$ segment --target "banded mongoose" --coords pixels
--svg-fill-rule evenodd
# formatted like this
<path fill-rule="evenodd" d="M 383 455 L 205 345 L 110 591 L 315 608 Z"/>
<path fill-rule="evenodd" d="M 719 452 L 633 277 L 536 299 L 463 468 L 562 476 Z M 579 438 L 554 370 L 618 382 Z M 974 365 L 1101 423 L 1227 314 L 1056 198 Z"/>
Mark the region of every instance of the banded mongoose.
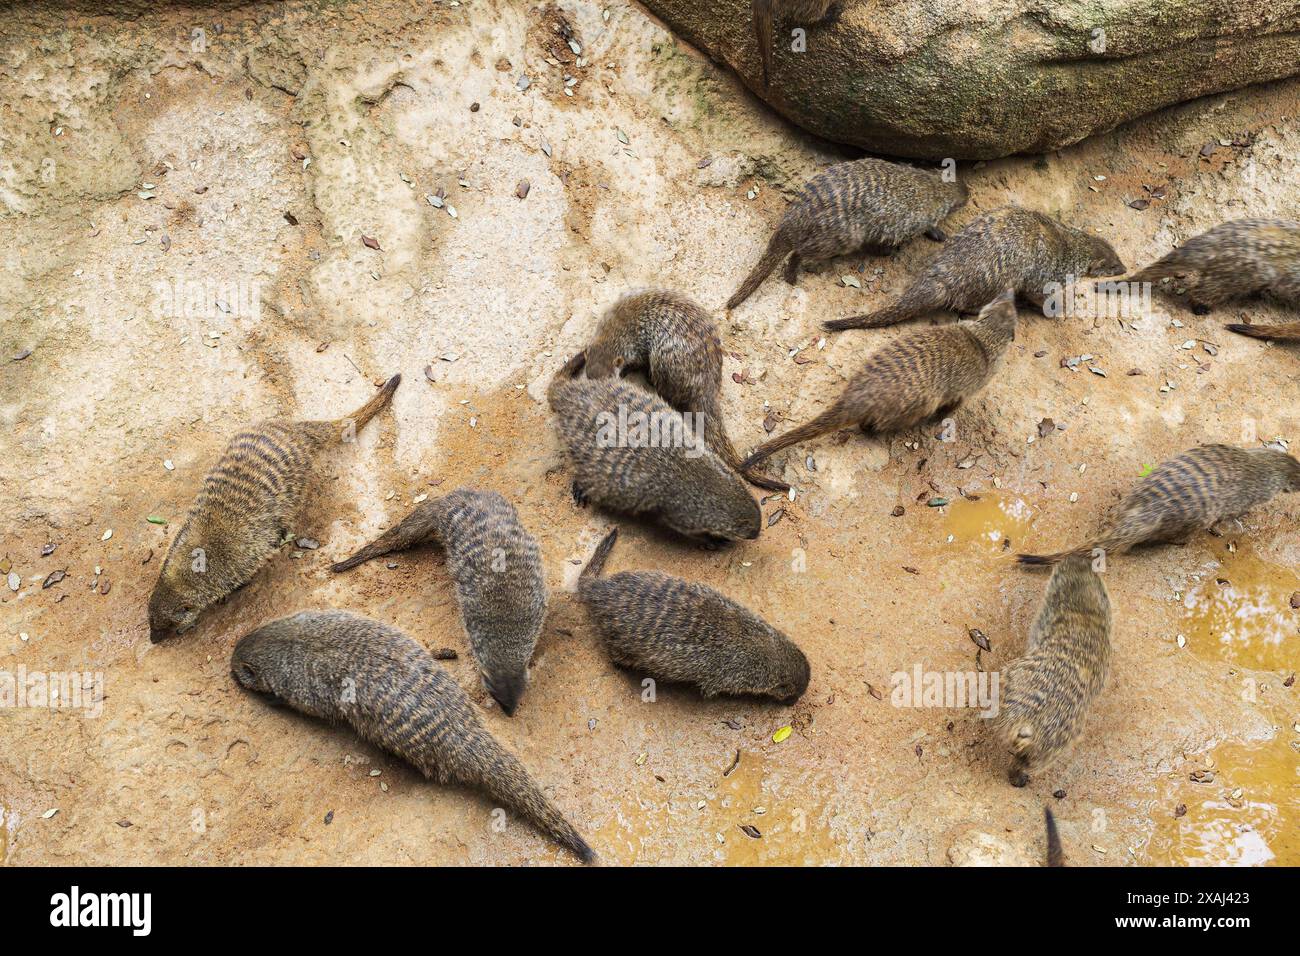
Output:
<path fill-rule="evenodd" d="M 740 477 L 712 452 L 686 426 L 681 415 L 656 396 L 617 379 L 593 380 L 574 378 L 586 360 L 579 352 L 562 368 L 549 388 L 549 400 L 562 444 L 573 471 L 574 498 L 580 503 L 591 501 L 615 511 L 654 519 L 683 535 L 711 542 L 756 539 L 761 531 L 761 510 Z"/>
<path fill-rule="evenodd" d="M 331 566 L 334 572 L 343 572 L 375 557 L 431 542 L 444 549 L 470 647 L 487 690 L 509 717 L 514 714 L 527 683 L 527 669 L 546 616 L 548 595 L 538 543 L 522 524 L 514 506 L 497 492 L 463 488 L 420 504 L 398 524 L 348 558 Z"/>
<path fill-rule="evenodd" d="M 596 854 L 546 797 L 515 756 L 501 746 L 481 722 L 465 692 L 423 647 L 399 629 L 344 611 L 305 611 L 262 625 L 239 641 L 232 654 L 231 671 L 237 683 L 311 716 L 348 724 L 364 739 L 404 759 L 437 783 L 452 783 L 480 789 L 587 862 L 595 861 Z"/>
<path fill-rule="evenodd" d="M 730 441 L 721 411 L 722 349 L 716 324 L 705 310 L 685 295 L 666 290 L 648 290 L 623 295 L 605 314 L 586 353 L 586 375 L 592 379 L 610 378 L 632 370 L 645 370 L 653 388 L 675 410 L 702 418 L 704 440 L 731 469 L 739 470 L 740 458 Z M 743 475 L 750 482 L 770 490 L 789 491 L 789 484 L 772 479 Z"/>
<path fill-rule="evenodd" d="M 806 691 L 811 671 L 805 655 L 790 639 L 752 612 L 709 587 L 654 571 L 622 572 L 606 578 L 600 575 L 618 534 L 616 527 L 602 540 L 579 577 L 577 595 L 594 622 L 614 663 L 656 680 L 693 684 L 708 698 L 720 695 L 754 695 L 771 697 L 784 704 L 792 704 Z"/>
<path fill-rule="evenodd" d="M 820 262 L 859 251 L 874 253 L 887 252 L 922 234 L 941 242 L 945 237 L 936 224 L 966 202 L 967 194 L 964 184 L 944 181 L 937 173 L 866 157 L 832 166 L 809 181 L 784 213 L 761 258 L 725 306 L 732 310 L 747 299 L 786 256 L 785 281 L 796 284 L 801 262 Z"/>
<path fill-rule="evenodd" d="M 1118 515 L 1094 541 L 1067 551 L 1049 555 L 1019 554 L 1017 560 L 1026 565 L 1051 565 L 1070 555 L 1121 554 L 1140 544 L 1165 542 L 1184 543 L 1196 531 L 1210 528 L 1222 519 L 1236 517 L 1282 493 L 1300 491 L 1300 461 L 1282 451 L 1270 448 L 1248 449 L 1211 443 L 1191 449 L 1157 466 L 1121 503 Z"/>
<path fill-rule="evenodd" d="M 893 304 L 872 313 L 824 322 L 826 330 L 885 327 L 942 310 L 971 312 L 1010 286 L 1019 296 L 1041 309 L 1053 283 L 1064 285 L 1072 278 L 1119 275 L 1126 267 L 1107 241 L 1061 223 L 1040 212 L 1009 205 L 977 217 L 946 243 L 924 272 Z"/>
<path fill-rule="evenodd" d="M 983 388 L 995 372 L 1014 336 L 1017 317 L 1011 289 L 984 306 L 977 319 L 906 333 L 874 352 L 827 411 L 806 423 L 758 447 L 742 464 L 747 471 L 774 453 L 799 442 L 856 425 L 868 434 L 903 430 L 927 421 L 944 419 Z"/>
<path fill-rule="evenodd" d="M 235 435 L 219 460 L 205 478 L 201 490 L 169 548 L 149 600 L 148 611 L 151 641 L 157 643 L 173 632 L 180 635 L 194 626 L 201 612 L 248 582 L 266 559 L 277 550 L 294 529 L 313 472 L 316 454 L 330 444 L 351 442 L 358 431 L 388 404 L 402 377 L 396 374 L 364 405 L 348 417 L 334 421 L 306 421 L 268 420 Z"/>
<path fill-rule="evenodd" d="M 1154 282 L 1167 277 L 1185 277 L 1190 281 L 1189 304 L 1195 314 L 1206 314 L 1213 308 L 1233 300 L 1265 295 L 1287 305 L 1300 308 L 1300 223 L 1288 220 L 1242 219 L 1224 223 L 1188 241 L 1153 264 L 1137 272 L 1130 280 Z"/>
<path fill-rule="evenodd" d="M 783 22 L 799 25 L 810 25 L 823 23 L 838 17 L 837 0 L 752 0 L 752 16 L 761 62 L 761 74 L 762 84 L 766 89 L 770 78 L 774 46 L 773 26 L 774 14 L 779 14 Z"/>
<path fill-rule="evenodd" d="M 1109 670 L 1112 613 L 1106 587 L 1087 556 L 1074 555 L 1061 562 L 1053 571 L 1024 653 L 1002 671 L 998 712 L 990 718 L 995 737 L 1010 748 L 1014 760 L 1008 776 L 1015 787 L 1025 786 L 1031 775 L 1049 770 L 1070 753 L 1083 731 L 1087 710 L 1104 685 Z"/>

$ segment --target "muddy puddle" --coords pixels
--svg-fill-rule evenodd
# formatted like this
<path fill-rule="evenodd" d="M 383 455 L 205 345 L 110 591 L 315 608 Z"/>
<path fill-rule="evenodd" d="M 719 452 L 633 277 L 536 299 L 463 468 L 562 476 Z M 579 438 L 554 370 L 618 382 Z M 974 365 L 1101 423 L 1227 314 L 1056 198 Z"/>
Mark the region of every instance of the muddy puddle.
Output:
<path fill-rule="evenodd" d="M 1265 559 L 1249 543 L 1223 539 L 1212 546 L 1218 566 L 1207 571 L 1199 583 L 1183 595 L 1180 629 L 1188 648 L 1200 658 L 1229 662 L 1245 668 L 1281 672 L 1293 671 L 1300 660 L 1300 608 L 1292 607 L 1292 597 L 1300 605 L 1300 575 Z"/>
<path fill-rule="evenodd" d="M 1189 760 L 1161 786 L 1155 820 L 1156 826 L 1143 862 L 1153 865 L 1300 865 L 1300 729 L 1282 726 L 1273 740 L 1261 743 L 1224 744 L 1199 757 Z"/>
<path fill-rule="evenodd" d="M 946 508 L 942 528 L 943 540 L 950 545 L 962 545 L 999 555 L 1010 555 L 1031 529 L 1035 514 L 1024 498 L 1006 492 L 990 491 L 951 501 Z"/>

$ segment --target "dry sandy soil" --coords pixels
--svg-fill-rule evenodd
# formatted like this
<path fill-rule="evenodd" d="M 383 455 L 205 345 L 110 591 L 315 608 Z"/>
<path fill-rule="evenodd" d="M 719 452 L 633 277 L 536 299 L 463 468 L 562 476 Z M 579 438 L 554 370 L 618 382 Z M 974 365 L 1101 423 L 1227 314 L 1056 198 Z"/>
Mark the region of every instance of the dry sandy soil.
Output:
<path fill-rule="evenodd" d="M 1114 670 L 1073 761 L 1017 791 L 973 710 L 891 707 L 892 673 L 1000 668 L 1021 649 L 1046 579 L 1017 569 L 1008 554 L 1081 541 L 1145 467 L 1202 441 L 1300 440 L 1300 355 L 1223 332 L 1224 320 L 1284 321 L 1283 310 L 1251 304 L 1201 318 L 1159 295 L 1145 319 L 1024 317 L 1002 373 L 958 418 L 955 442 L 922 431 L 881 441 L 850 433 L 802 445 L 778 460 L 798 497 L 765 501 L 763 537 L 732 549 L 705 551 L 627 520 L 611 568 L 665 568 L 720 588 L 792 635 L 812 659 L 813 683 L 797 706 L 700 698 L 674 687 L 643 703 L 638 676 L 614 670 L 567 590 L 610 515 L 574 507 L 542 397 L 549 375 L 588 337 L 604 307 L 630 287 L 674 286 L 719 311 L 802 180 L 848 154 L 800 134 L 625 0 L 540 6 L 467 0 L 458 4 L 296 4 L 146 13 L 130 21 L 57 13 L 5 14 L 0 54 L 1 419 L 4 443 L 0 651 L 5 669 L 102 673 L 106 696 L 99 716 L 27 706 L 0 713 L 0 860 L 10 863 L 572 863 L 520 821 L 495 829 L 488 801 L 434 784 L 350 734 L 265 705 L 230 680 L 230 648 L 256 624 L 305 607 L 346 607 L 398 625 L 428 647 L 459 649 L 450 671 L 608 863 L 1040 863 L 1043 804 L 1052 803 L 1074 862 L 1300 862 L 1296 661 L 1300 499 L 1277 499 L 1225 535 L 1114 560 L 1106 577 L 1115 609 Z M 1287 82 L 1194 102 L 1051 155 L 960 166 L 973 194 L 950 228 L 1009 200 L 1040 208 L 1108 236 L 1132 266 L 1223 220 L 1248 215 L 1300 218 L 1300 82 Z M 249 584 L 180 639 L 151 646 L 144 611 L 161 556 L 209 466 L 239 426 L 270 416 L 338 418 L 397 370 L 405 377 L 392 406 L 351 446 L 330 454 L 300 529 L 319 549 L 284 548 Z M 507 720 L 480 689 L 440 556 L 427 549 L 332 577 L 327 565 L 407 512 L 415 498 L 466 484 L 500 490 L 541 542 L 554 600 L 520 713 Z M 774 278 L 722 324 L 728 427 L 742 449 L 819 411 L 866 354 L 897 330 L 818 336 L 819 321 L 886 303 L 936 248 L 922 239 L 891 259 L 847 259 L 790 287 Z M 553 29 L 570 24 L 581 59 Z"/>

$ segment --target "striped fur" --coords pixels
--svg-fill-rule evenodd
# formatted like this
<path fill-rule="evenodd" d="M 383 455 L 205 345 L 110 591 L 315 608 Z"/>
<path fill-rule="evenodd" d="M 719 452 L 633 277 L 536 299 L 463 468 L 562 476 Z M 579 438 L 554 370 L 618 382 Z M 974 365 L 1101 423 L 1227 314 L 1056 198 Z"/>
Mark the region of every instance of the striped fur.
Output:
<path fill-rule="evenodd" d="M 1124 265 L 1107 241 L 1058 222 L 1043 213 L 1009 205 L 977 217 L 946 243 L 923 274 L 904 291 L 896 302 L 876 312 L 825 322 L 823 327 L 831 331 L 889 326 L 942 310 L 969 312 L 977 309 L 1007 288 L 1013 288 L 1018 296 L 1041 307 L 1051 283 L 1065 283 L 1067 279 L 1122 274 Z"/>
<path fill-rule="evenodd" d="M 466 694 L 420 645 L 397 629 L 354 614 L 338 611 L 305 611 L 264 625 L 243 638 L 234 649 L 231 664 L 233 678 L 244 688 L 268 695 L 308 715 L 350 725 L 362 738 L 402 758 L 435 782 L 459 784 L 482 790 L 585 861 L 593 863 L 596 854 L 546 797 L 515 756 L 503 748 L 483 725 Z"/>
<path fill-rule="evenodd" d="M 516 509 L 497 492 L 462 488 L 442 497 L 421 503 L 395 526 L 349 558 L 332 566 L 332 570 L 339 573 L 379 556 L 430 542 L 444 549 L 469 643 L 486 687 L 508 716 L 513 716 L 527 683 L 527 669 L 544 623 L 548 598 L 539 545 L 521 522 Z"/>
<path fill-rule="evenodd" d="M 1062 562 L 1053 572 L 1024 654 L 1002 670 L 997 712 L 991 719 L 994 736 L 1010 749 L 1014 759 L 1009 776 L 1014 786 L 1025 786 L 1031 774 L 1051 769 L 1070 753 L 1083 732 L 1087 710 L 1104 686 L 1110 664 L 1112 615 L 1106 587 L 1086 557 L 1074 556 Z"/>
<path fill-rule="evenodd" d="M 967 201 L 964 185 L 944 182 L 937 173 L 871 158 L 835 164 L 808 182 L 785 212 L 763 256 L 725 306 L 731 310 L 746 300 L 788 254 L 785 279 L 794 285 L 801 263 L 817 263 L 860 251 L 879 252 L 897 247 L 937 226 L 938 222 Z"/>
<path fill-rule="evenodd" d="M 247 583 L 294 529 L 320 450 L 349 440 L 390 401 L 401 375 L 392 377 L 377 394 L 353 414 L 337 421 L 307 421 L 269 420 L 235 435 L 210 473 L 169 548 L 149 602 L 150 639 L 155 642 L 193 627 L 202 611 Z"/>
<path fill-rule="evenodd" d="M 1300 223 L 1288 220 L 1242 219 L 1227 222 L 1191 239 L 1156 262 L 1135 274 L 1131 280 L 1154 282 L 1164 278 L 1183 277 L 1189 281 L 1191 309 L 1201 314 L 1230 301 L 1266 295 L 1284 304 L 1300 308 Z"/>
<path fill-rule="evenodd" d="M 687 297 L 676 292 L 655 289 L 623 295 L 605 314 L 586 353 L 587 378 L 603 379 L 630 371 L 645 371 L 654 389 L 674 409 L 703 416 L 705 442 L 730 468 L 739 470 L 740 458 L 730 440 L 722 414 L 722 349 L 716 323 L 704 309 Z M 790 485 L 773 479 L 743 475 L 750 482 L 770 490 L 788 491 Z"/>
<path fill-rule="evenodd" d="M 600 574 L 617 535 L 617 528 L 604 539 L 579 579 L 578 597 L 599 630 L 613 663 L 657 680 L 693 684 L 707 697 L 722 695 L 761 695 L 790 705 L 805 692 L 811 673 L 806 656 L 790 639 L 749 610 L 704 585 L 652 571 L 623 572 L 604 579 Z"/>
<path fill-rule="evenodd" d="M 1020 554 L 1018 560 L 1025 565 L 1053 564 L 1071 555 L 1089 556 L 1098 550 L 1108 556 L 1123 553 L 1142 543 L 1182 542 L 1197 531 L 1208 529 L 1221 519 L 1236 517 L 1282 493 L 1300 490 L 1300 462 L 1285 452 L 1267 448 L 1246 449 L 1212 443 L 1194 448 L 1164 463 L 1150 473 L 1121 503 L 1118 515 L 1096 539 L 1080 547 L 1050 555 Z"/>
<path fill-rule="evenodd" d="M 573 473 L 574 495 L 615 511 L 655 520 L 681 534 L 710 541 L 734 541 L 757 538 L 761 529 L 761 510 L 739 476 L 701 442 L 692 451 L 679 442 L 665 441 L 657 445 L 615 441 L 608 424 L 623 417 L 647 416 L 662 424 L 664 430 L 681 434 L 685 427 L 681 415 L 656 396 L 617 379 L 590 380 L 571 377 L 584 363 L 580 352 L 557 375 L 548 393 L 556 427 Z"/>
<path fill-rule="evenodd" d="M 978 319 L 905 334 L 873 353 L 826 412 L 757 448 L 742 464 L 746 471 L 779 450 L 827 433 L 858 425 L 867 434 L 898 431 L 952 414 L 960 405 L 981 390 L 995 372 L 1014 334 L 1017 313 L 1009 290 L 984 307 Z"/>

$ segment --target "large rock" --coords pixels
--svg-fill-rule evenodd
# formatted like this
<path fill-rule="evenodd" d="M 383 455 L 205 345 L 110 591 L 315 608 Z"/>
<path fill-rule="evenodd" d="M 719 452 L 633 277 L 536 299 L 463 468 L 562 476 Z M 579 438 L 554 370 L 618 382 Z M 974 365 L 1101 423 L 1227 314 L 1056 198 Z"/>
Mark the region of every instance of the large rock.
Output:
<path fill-rule="evenodd" d="M 1105 0 L 1049 2 L 1030 0 L 841 0 L 838 21 L 806 28 L 806 52 L 792 52 L 792 22 L 775 21 L 776 53 L 770 85 L 764 90 L 748 0 L 644 0 L 645 4 L 685 39 L 734 69 L 752 90 L 788 119 L 821 136 L 883 154 L 922 158 L 986 158 L 1056 149 L 1162 107 L 1204 95 L 1300 73 L 1300 0 Z"/>

